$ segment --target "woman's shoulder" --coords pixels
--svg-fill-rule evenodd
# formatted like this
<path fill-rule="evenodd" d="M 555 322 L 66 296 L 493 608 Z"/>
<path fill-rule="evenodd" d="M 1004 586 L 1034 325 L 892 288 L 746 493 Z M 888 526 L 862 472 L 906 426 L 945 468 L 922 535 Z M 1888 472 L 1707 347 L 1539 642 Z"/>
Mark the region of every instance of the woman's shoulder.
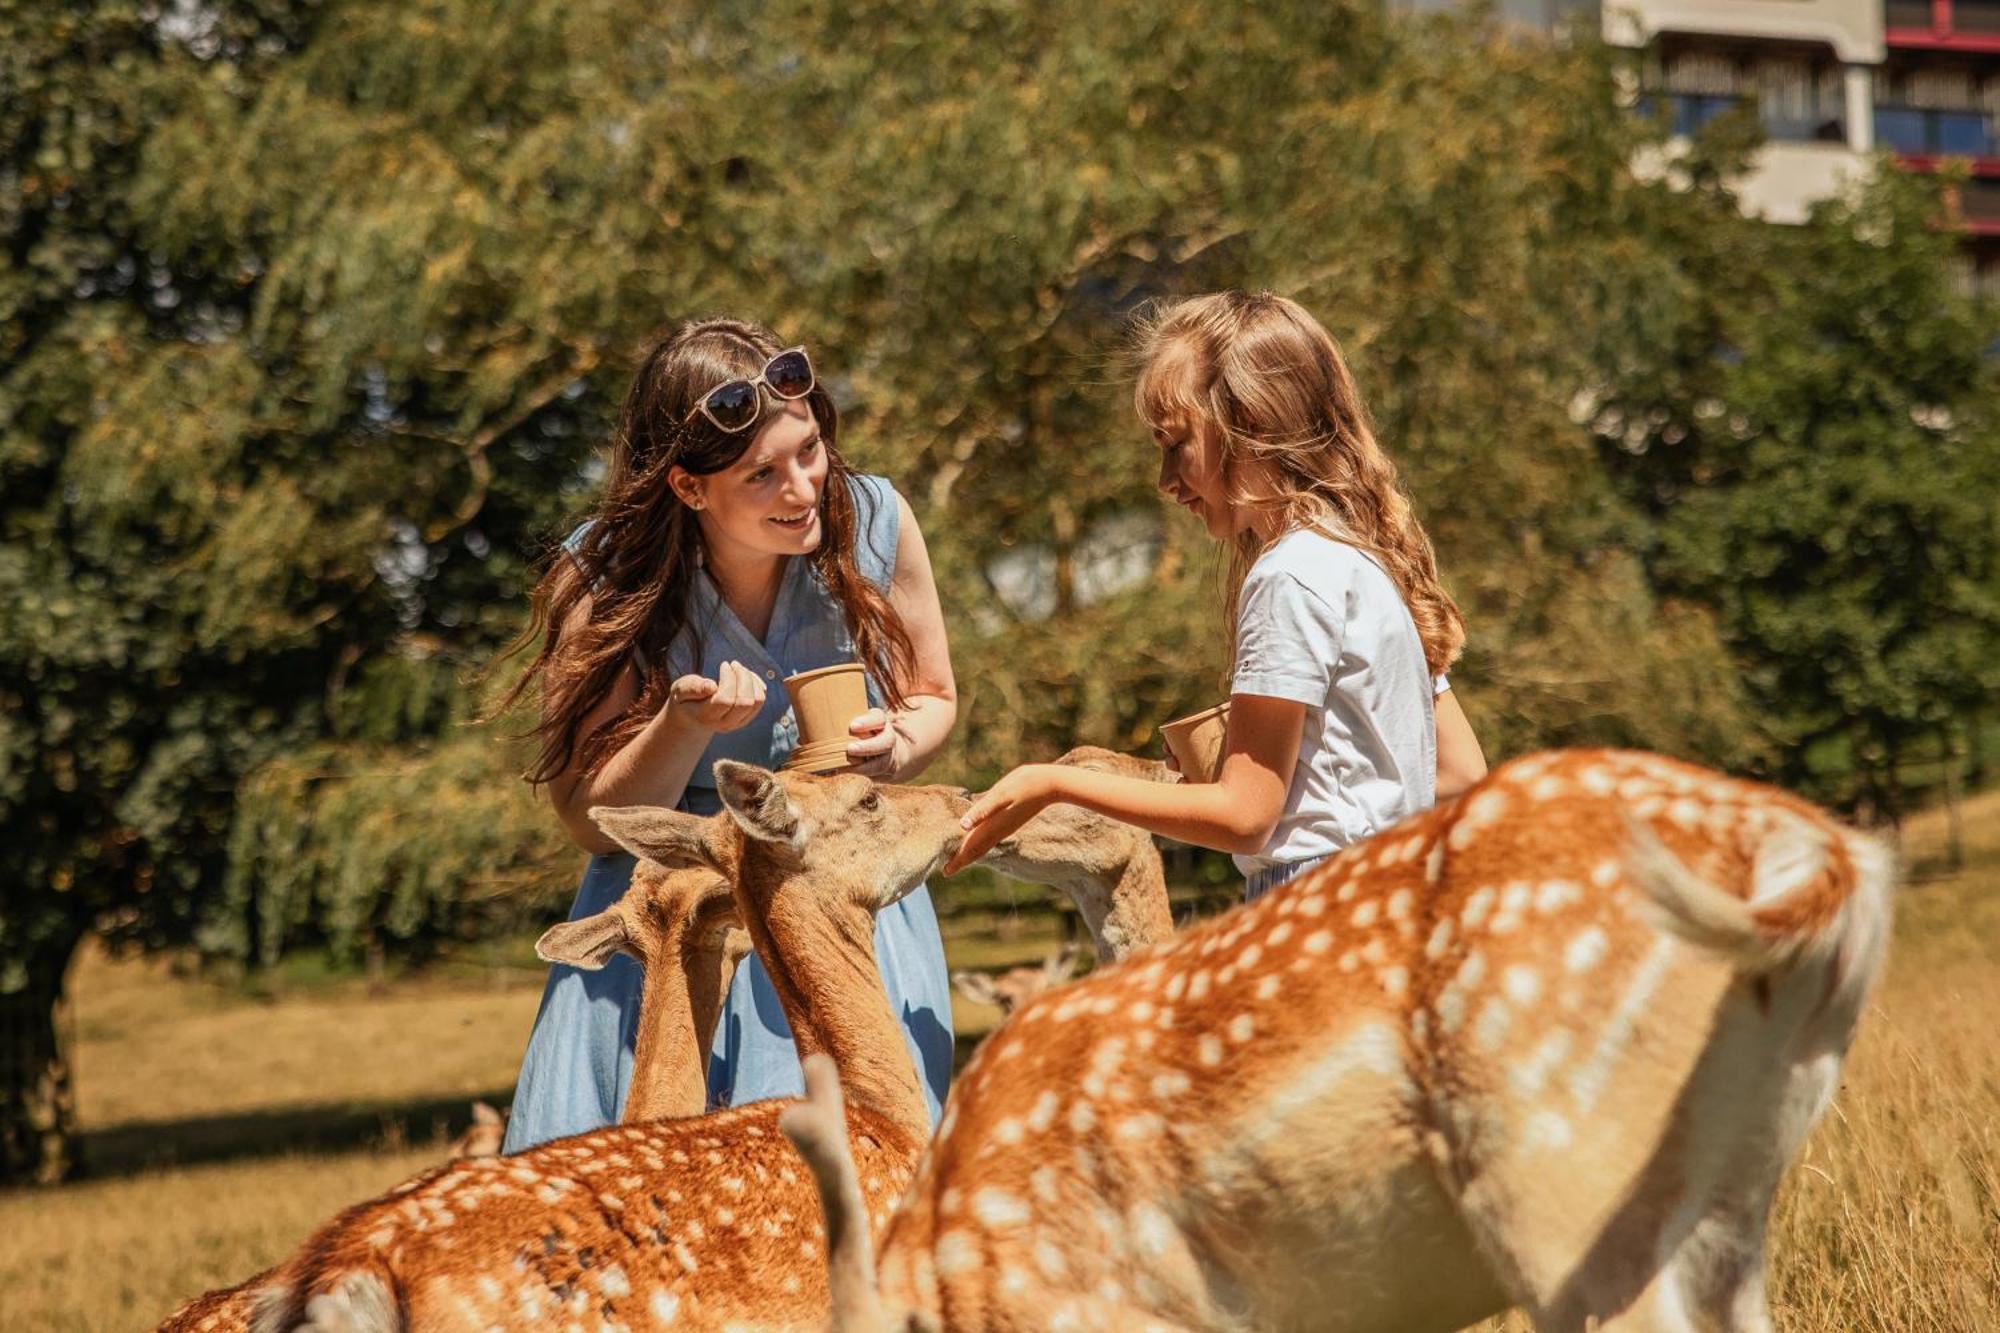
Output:
<path fill-rule="evenodd" d="M 864 576 L 886 591 L 893 578 L 898 549 L 900 522 L 900 497 L 889 479 L 880 475 L 852 473 L 847 478 L 855 512 L 854 536 L 855 558 Z"/>

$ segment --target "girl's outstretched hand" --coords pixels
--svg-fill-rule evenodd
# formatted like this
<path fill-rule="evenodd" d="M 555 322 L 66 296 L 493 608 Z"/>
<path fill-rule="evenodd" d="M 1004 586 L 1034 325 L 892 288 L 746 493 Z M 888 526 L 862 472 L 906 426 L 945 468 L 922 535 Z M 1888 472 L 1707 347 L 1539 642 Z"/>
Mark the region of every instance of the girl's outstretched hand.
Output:
<path fill-rule="evenodd" d="M 961 825 L 967 830 L 963 843 L 941 872 L 948 876 L 975 862 L 1059 797 L 1058 788 L 1062 768 L 1048 764 L 1029 764 L 1012 770 L 976 799 L 971 809 L 961 818 Z"/>

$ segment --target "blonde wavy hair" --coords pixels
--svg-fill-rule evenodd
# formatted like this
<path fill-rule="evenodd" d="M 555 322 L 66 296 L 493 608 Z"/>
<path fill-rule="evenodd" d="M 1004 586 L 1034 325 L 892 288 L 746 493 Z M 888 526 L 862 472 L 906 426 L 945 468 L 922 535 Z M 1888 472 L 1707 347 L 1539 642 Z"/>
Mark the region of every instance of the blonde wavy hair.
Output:
<path fill-rule="evenodd" d="M 1457 659 L 1465 640 L 1464 616 L 1439 581 L 1433 548 L 1399 483 L 1396 468 L 1375 438 L 1354 381 L 1331 334 L 1298 303 L 1269 292 L 1248 294 L 1234 290 L 1154 305 L 1139 317 L 1131 349 L 1139 366 L 1134 398 L 1139 415 L 1156 430 L 1185 430 L 1215 441 L 1222 480 L 1231 504 L 1278 517 L 1276 522 L 1247 523 L 1233 540 L 1226 594 L 1233 654 L 1237 602 L 1247 571 L 1272 540 L 1262 536 L 1307 528 L 1365 551 L 1379 562 L 1400 591 L 1420 637 L 1430 672 L 1442 673 Z"/>

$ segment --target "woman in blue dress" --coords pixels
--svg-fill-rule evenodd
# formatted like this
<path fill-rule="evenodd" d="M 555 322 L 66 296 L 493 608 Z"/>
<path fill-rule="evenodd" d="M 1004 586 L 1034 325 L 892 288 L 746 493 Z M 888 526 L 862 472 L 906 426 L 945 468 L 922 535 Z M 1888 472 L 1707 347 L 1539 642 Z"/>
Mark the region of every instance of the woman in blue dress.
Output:
<path fill-rule="evenodd" d="M 786 347 L 765 327 L 731 319 L 680 324 L 643 356 L 621 413 L 607 485 L 594 515 L 565 541 L 538 583 L 528 641 L 542 645 L 519 690 L 538 685 L 543 705 L 530 781 L 547 789 L 570 836 L 591 855 L 569 919 L 600 911 L 626 891 L 635 863 L 589 823 L 590 806 L 661 805 L 706 815 L 720 810 L 710 771 L 717 758 L 778 766 L 798 743 L 783 677 L 851 660 L 867 667 L 871 709 L 854 720 L 848 752 L 853 768 L 885 780 L 905 780 L 923 769 L 945 742 L 957 711 L 947 641 L 925 545 L 907 503 L 884 478 L 854 474 L 837 451 L 838 415 L 804 348 Z M 616 1122 L 629 1084 L 641 981 L 639 964 L 620 955 L 598 973 L 553 966 L 524 1059 L 504 1147 L 507 1152 Z M 921 887 L 878 916 L 876 942 L 881 973 L 936 1120 L 953 1061 L 949 982 L 929 891 Z M 725 1106 L 801 1091 L 799 1060 L 767 974 L 753 956 L 738 970 L 720 1020 L 709 1070 L 710 1103 Z"/>

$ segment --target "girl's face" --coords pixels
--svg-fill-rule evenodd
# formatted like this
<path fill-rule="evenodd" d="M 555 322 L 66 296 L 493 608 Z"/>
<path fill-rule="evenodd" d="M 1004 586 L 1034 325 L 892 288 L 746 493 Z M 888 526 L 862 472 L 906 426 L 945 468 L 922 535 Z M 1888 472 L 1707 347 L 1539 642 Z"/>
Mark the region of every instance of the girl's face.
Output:
<path fill-rule="evenodd" d="M 1154 438 L 1162 453 L 1157 485 L 1162 494 L 1195 514 L 1203 523 L 1211 537 L 1223 541 L 1235 536 L 1240 521 L 1226 494 L 1217 444 L 1211 431 L 1197 429 L 1193 422 L 1176 421 L 1154 427 Z"/>
<path fill-rule="evenodd" d="M 751 443 L 737 460 L 716 474 L 696 475 L 675 467 L 669 481 L 684 502 L 697 509 L 703 537 L 711 550 L 725 546 L 747 554 L 782 556 L 806 554 L 818 548 L 822 535 L 820 501 L 830 465 L 817 421 L 804 401 L 767 400 Z"/>

